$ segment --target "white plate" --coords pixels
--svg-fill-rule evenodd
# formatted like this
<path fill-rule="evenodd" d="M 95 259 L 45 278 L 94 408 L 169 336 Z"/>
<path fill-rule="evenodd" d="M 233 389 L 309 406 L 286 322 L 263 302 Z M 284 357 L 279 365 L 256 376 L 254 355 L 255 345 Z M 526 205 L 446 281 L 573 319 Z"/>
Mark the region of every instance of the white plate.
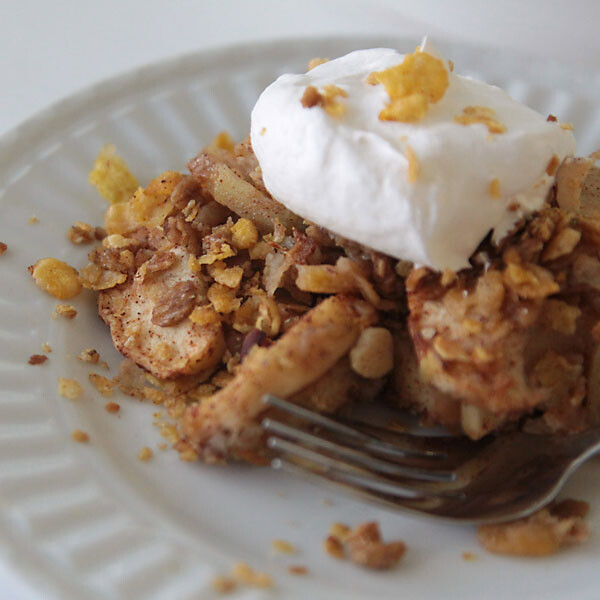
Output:
<path fill-rule="evenodd" d="M 78 266 L 84 265 L 87 248 L 71 246 L 65 239 L 66 228 L 76 220 L 101 224 L 104 203 L 87 183 L 87 173 L 100 146 L 113 142 L 143 182 L 166 168 L 180 169 L 216 133 L 225 128 L 239 138 L 247 132 L 249 111 L 262 88 L 281 72 L 301 69 L 312 56 L 335 56 L 356 48 L 380 45 L 411 49 L 418 40 L 360 39 L 305 40 L 239 47 L 184 57 L 141 69 L 100 84 L 54 106 L 0 140 L 0 239 L 10 246 L 0 260 L 0 382 L 0 548 L 17 569 L 43 589 L 43 597 L 84 598 L 196 599 L 213 597 L 210 578 L 226 571 L 240 559 L 275 576 L 276 591 L 241 590 L 235 598 L 340 598 L 599 598 L 597 570 L 600 536 L 593 536 L 588 544 L 543 560 L 516 560 L 487 555 L 477 547 L 474 529 L 408 517 L 368 505 L 265 469 L 238 466 L 225 469 L 181 462 L 175 453 L 156 450 L 154 460 L 144 464 L 135 458 L 140 447 L 162 441 L 151 423 L 155 407 L 119 396 L 123 411 L 117 416 L 104 412 L 104 399 L 87 384 L 88 367 L 75 358 L 82 349 L 95 346 L 114 370 L 120 359 L 96 313 L 92 294 L 85 293 L 74 302 L 80 314 L 72 321 L 50 319 L 56 301 L 37 290 L 25 268 L 42 256 L 56 256 Z M 595 105 L 599 89 L 589 76 L 520 56 L 453 44 L 440 44 L 460 70 L 505 86 L 514 96 L 575 125 L 584 153 L 600 140 L 600 112 Z M 324 555 L 320 543 L 334 520 L 355 524 L 368 519 L 379 520 L 386 538 L 404 538 L 410 549 L 399 568 L 390 573 L 372 574 Z M 597 462 L 582 469 L 568 486 L 567 493 L 600 504 Z M 56 395 L 57 377 L 75 377 L 85 385 L 85 397 L 73 403 Z M 297 556 L 274 556 L 270 549 L 274 538 L 288 539 L 300 548 Z M 47 340 L 53 348 L 49 362 L 41 366 L 27 366 L 27 359 Z M 69 434 L 76 426 L 91 433 L 90 445 L 73 444 Z M 290 564 L 307 564 L 311 573 L 305 577 L 290 576 L 285 568 Z M 462 551 L 476 552 L 477 562 L 464 562 Z M 592 528 L 600 529 L 598 512 L 592 513 Z M 40 223 L 27 224 L 33 213 Z"/>

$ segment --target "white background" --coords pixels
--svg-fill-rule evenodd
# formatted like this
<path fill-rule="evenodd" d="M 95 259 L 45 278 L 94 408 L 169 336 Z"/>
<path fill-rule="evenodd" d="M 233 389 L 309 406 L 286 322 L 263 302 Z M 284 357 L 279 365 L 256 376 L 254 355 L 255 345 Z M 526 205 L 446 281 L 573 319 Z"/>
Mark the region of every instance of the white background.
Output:
<path fill-rule="evenodd" d="M 499 48 L 508 47 L 579 67 L 600 68 L 600 1 L 593 0 L 497 0 L 493 2 L 468 0 L 250 0 L 0 0 L 0 135 L 45 106 L 105 77 L 163 58 L 219 45 L 244 41 L 328 34 L 367 34 L 430 35 L 490 44 Z M 42 597 L 33 591 L 4 565 L 0 556 L 0 597 L 9 600 L 38 600 Z"/>

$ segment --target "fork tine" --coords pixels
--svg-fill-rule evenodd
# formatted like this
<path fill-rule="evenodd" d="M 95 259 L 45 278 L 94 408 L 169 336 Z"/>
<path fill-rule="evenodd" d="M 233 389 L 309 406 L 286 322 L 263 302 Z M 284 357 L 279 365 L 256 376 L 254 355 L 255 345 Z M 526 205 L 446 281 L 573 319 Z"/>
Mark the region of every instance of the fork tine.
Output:
<path fill-rule="evenodd" d="M 390 476 L 427 481 L 448 482 L 455 481 L 456 477 L 455 472 L 448 470 L 437 470 L 414 466 L 409 466 L 393 462 L 382 460 L 356 449 L 341 445 L 292 426 L 284 424 L 266 417 L 261 423 L 264 429 L 279 436 L 307 445 L 322 452 L 326 452 L 329 457 L 342 460 L 348 464 L 368 469 L 372 471 Z M 290 443 L 278 437 L 270 437 L 267 441 L 268 445 L 274 449 L 288 451 L 292 448 Z M 297 453 L 299 447 L 295 443 L 293 447 Z"/>
<path fill-rule="evenodd" d="M 288 414 L 342 436 L 356 447 L 389 457 L 444 460 L 448 457 L 447 452 L 402 447 L 384 441 L 327 417 L 271 395 L 265 395 L 262 400 L 267 404 Z"/>
<path fill-rule="evenodd" d="M 284 456 L 272 459 L 271 466 L 276 469 L 281 469 L 305 476 L 311 475 L 315 478 L 343 485 L 360 493 L 381 500 L 402 501 L 432 499 L 460 499 L 465 495 L 459 490 L 450 490 L 442 488 L 422 488 L 405 484 L 350 467 L 341 461 L 334 460 L 302 447 L 298 446 L 285 451 L 281 450 Z"/>

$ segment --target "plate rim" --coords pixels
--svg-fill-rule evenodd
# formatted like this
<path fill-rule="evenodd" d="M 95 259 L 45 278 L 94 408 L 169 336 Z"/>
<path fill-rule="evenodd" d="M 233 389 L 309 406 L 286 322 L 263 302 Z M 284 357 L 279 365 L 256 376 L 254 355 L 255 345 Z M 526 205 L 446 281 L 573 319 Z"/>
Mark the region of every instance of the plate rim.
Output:
<path fill-rule="evenodd" d="M 23 159 L 23 154 L 33 152 L 35 145 L 44 139 L 57 123 L 66 118 L 74 121 L 81 116 L 80 111 L 85 111 L 87 101 L 93 98 L 97 102 L 101 98 L 107 101 L 116 99 L 120 91 L 126 94 L 132 85 L 149 85 L 165 77 L 174 69 L 184 70 L 197 66 L 200 60 L 209 64 L 230 60 L 240 53 L 261 54 L 282 46 L 289 52 L 305 52 L 309 44 L 320 45 L 368 44 L 378 39 L 391 41 L 391 35 L 336 35 L 304 36 L 225 44 L 198 51 L 187 52 L 142 64 L 103 78 L 64 96 L 32 114 L 0 136 L 0 162 L 6 172 L 11 170 L 12 160 L 4 160 L 11 149 L 24 149 L 22 153 L 16 152 L 18 159 Z M 66 590 L 55 577 L 48 578 L 48 566 L 20 559 L 24 550 L 0 529 L 0 556 L 6 565 L 26 582 L 37 593 L 51 589 L 53 594 L 64 594 Z M 499 51 L 495 46 L 461 41 L 435 36 L 440 42 L 473 49 L 484 49 L 488 51 Z M 521 51 L 507 50 L 505 56 L 522 57 L 527 55 Z M 414 38 L 403 35 L 393 38 L 400 44 Z M 551 63 L 562 70 L 562 63 Z M 577 73 L 582 74 L 588 71 L 580 68 Z"/>

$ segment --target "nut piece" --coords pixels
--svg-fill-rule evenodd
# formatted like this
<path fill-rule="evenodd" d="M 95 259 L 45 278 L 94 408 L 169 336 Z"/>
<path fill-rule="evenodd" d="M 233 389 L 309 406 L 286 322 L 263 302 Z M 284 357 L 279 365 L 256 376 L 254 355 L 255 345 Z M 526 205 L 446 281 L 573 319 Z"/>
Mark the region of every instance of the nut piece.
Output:
<path fill-rule="evenodd" d="M 546 556 L 556 553 L 561 547 L 584 542 L 589 537 L 589 528 L 583 520 L 589 509 L 589 505 L 583 501 L 566 500 L 558 504 L 543 509 L 526 518 L 506 523 L 479 526 L 478 532 L 478 540 L 486 550 L 495 553 L 522 556 Z"/>
<path fill-rule="evenodd" d="M 195 304 L 197 292 L 197 287 L 194 281 L 182 281 L 176 284 L 160 297 L 154 307 L 152 314 L 152 323 L 164 327 L 173 326 L 189 316 L 193 309 Z"/>
<path fill-rule="evenodd" d="M 28 364 L 33 365 L 37 365 L 42 364 L 48 360 L 48 356 L 38 354 L 34 354 L 30 356 L 28 360 Z"/>
<path fill-rule="evenodd" d="M 62 261 L 55 258 L 45 258 L 40 260 L 34 265 L 28 268 L 38 286 L 51 295 L 59 299 L 68 299 L 78 295 L 81 291 L 81 284 L 79 281 L 77 270 Z"/>
<path fill-rule="evenodd" d="M 58 393 L 62 396 L 70 400 L 74 400 L 80 397 L 83 393 L 83 388 L 78 382 L 73 379 L 58 377 Z"/>
<path fill-rule="evenodd" d="M 360 525 L 350 532 L 345 538 L 345 542 L 350 554 L 350 559 L 354 562 L 372 569 L 388 569 L 395 565 L 405 553 L 406 547 L 404 543 L 400 540 L 388 543 L 383 543 L 377 522 L 368 522 Z"/>
<path fill-rule="evenodd" d="M 374 379 L 382 377 L 392 370 L 394 357 L 393 350 L 393 339 L 391 334 L 386 328 L 371 327 L 362 331 L 357 342 L 350 352 L 350 361 L 352 369 L 361 376 L 370 379 Z"/>

